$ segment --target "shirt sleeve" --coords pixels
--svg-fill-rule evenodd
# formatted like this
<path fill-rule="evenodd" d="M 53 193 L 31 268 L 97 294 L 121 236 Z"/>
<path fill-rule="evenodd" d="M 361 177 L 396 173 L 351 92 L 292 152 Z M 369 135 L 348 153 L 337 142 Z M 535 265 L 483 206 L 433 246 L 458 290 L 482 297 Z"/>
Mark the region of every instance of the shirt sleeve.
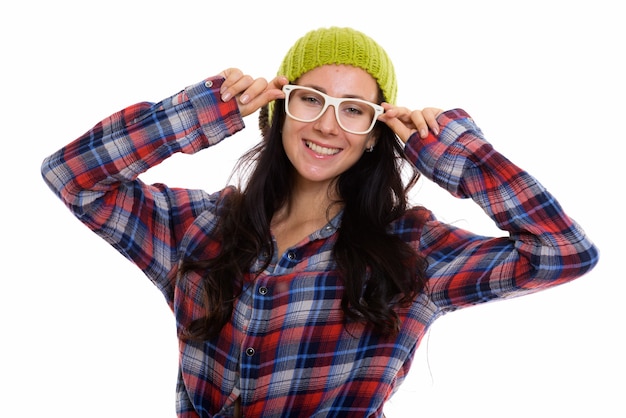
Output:
<path fill-rule="evenodd" d="M 171 189 L 162 184 L 146 185 L 137 176 L 178 152 L 191 154 L 215 144 L 245 127 L 234 100 L 223 102 L 218 94 L 223 78 L 213 77 L 194 85 L 158 103 L 143 102 L 124 109 L 106 118 L 76 140 L 44 159 L 41 169 L 44 180 L 78 219 L 111 244 L 122 254 L 140 267 L 144 272 L 161 290 L 171 304 L 178 255 L 177 249 L 186 229 L 201 212 L 215 207 L 217 195 L 209 195 L 199 190 Z"/>
<path fill-rule="evenodd" d="M 405 150 L 409 158 L 423 175 L 459 198 L 470 198 L 479 205 L 501 230 L 508 232 L 508 236 L 497 238 L 483 237 L 438 221 L 433 218 L 427 221 L 420 235 L 419 249 L 428 259 L 428 290 L 434 302 L 444 310 L 451 310 L 495 299 L 517 296 L 567 282 L 583 275 L 598 263 L 598 250 L 580 227 L 566 215 L 556 199 L 536 180 L 495 150 L 484 138 L 482 133 L 468 114 L 461 109 L 442 113 L 438 119 L 441 128 L 438 137 L 431 133 L 425 140 L 414 134 L 408 141 Z"/>

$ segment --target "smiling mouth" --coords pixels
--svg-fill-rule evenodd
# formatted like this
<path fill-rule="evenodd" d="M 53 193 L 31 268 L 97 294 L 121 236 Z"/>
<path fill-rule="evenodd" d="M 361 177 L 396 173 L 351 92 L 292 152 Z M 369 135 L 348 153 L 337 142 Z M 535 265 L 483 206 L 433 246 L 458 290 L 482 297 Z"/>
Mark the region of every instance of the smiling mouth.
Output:
<path fill-rule="evenodd" d="M 340 152 L 341 150 L 337 148 L 327 148 L 316 144 L 309 141 L 305 141 L 306 146 L 310 149 L 317 154 L 324 155 L 334 155 Z"/>

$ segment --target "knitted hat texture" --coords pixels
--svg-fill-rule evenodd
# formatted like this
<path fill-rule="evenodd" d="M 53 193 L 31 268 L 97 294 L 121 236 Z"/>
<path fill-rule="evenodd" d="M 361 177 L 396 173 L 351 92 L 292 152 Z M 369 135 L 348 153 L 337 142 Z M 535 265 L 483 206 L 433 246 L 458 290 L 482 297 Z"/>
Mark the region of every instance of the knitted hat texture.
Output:
<path fill-rule="evenodd" d="M 387 102 L 394 104 L 397 92 L 397 84 L 393 65 L 383 48 L 368 36 L 356 30 L 349 28 L 330 27 L 310 31 L 298 40 L 287 53 L 279 69 L 278 74 L 286 76 L 290 81 L 294 81 L 307 72 L 315 68 L 329 64 L 339 64 L 350 65 L 361 68 L 366 71 L 375 78 L 382 91 Z"/>
<path fill-rule="evenodd" d="M 386 102 L 395 104 L 397 93 L 397 81 L 393 64 L 384 49 L 371 38 L 361 32 L 351 28 L 343 27 L 331 27 L 312 30 L 300 38 L 289 50 L 279 68 L 278 75 L 285 75 L 292 83 L 305 73 L 317 67 L 330 64 L 349 65 L 363 69 L 375 79 L 380 87 Z M 270 122 L 273 109 L 273 101 L 269 107 L 269 118 Z"/>

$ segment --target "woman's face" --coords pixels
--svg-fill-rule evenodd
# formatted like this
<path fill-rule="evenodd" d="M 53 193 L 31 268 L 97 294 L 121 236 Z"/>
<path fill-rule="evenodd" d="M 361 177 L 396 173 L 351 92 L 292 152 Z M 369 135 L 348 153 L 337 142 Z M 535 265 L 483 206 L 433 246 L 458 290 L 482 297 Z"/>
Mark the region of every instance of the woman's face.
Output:
<path fill-rule="evenodd" d="M 300 122 L 286 116 L 282 132 L 282 140 L 285 151 L 296 172 L 297 182 L 328 184 L 358 161 L 367 148 L 375 144 L 374 131 L 367 134 L 355 134 L 344 131 L 337 122 L 334 107 L 329 106 L 319 119 L 312 122 Z M 374 78 L 363 69 L 346 65 L 325 65 L 314 69 L 302 75 L 297 81 L 297 85 L 310 87 L 337 98 L 357 98 L 377 103 L 378 93 L 378 86 Z"/>

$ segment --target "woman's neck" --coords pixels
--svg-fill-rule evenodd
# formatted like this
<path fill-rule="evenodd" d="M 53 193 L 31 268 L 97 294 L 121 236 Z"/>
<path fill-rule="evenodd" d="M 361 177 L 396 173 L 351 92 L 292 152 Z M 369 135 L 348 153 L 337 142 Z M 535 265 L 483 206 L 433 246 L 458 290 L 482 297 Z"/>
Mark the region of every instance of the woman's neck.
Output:
<path fill-rule="evenodd" d="M 321 228 L 338 213 L 342 206 L 338 198 L 331 193 L 331 187 L 312 184 L 300 185 L 294 188 L 289 201 L 274 214 L 271 225 L 272 232 L 277 242 L 279 254 L 280 255 L 288 248 L 296 244 L 314 232 Z"/>

